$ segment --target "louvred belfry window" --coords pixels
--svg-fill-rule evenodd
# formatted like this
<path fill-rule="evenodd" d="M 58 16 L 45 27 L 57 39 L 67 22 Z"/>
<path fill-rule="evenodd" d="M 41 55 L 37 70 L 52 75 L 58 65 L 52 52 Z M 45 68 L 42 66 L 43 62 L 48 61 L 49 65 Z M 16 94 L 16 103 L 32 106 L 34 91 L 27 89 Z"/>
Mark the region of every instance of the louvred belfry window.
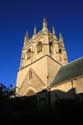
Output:
<path fill-rule="evenodd" d="M 59 51 L 60 55 L 62 52 L 62 50 L 60 48 Z"/>
<path fill-rule="evenodd" d="M 27 54 L 27 59 L 30 59 L 31 57 L 31 49 L 28 49 Z"/>
<path fill-rule="evenodd" d="M 42 43 L 40 41 L 37 45 L 37 53 L 38 53 L 42 52 Z"/>

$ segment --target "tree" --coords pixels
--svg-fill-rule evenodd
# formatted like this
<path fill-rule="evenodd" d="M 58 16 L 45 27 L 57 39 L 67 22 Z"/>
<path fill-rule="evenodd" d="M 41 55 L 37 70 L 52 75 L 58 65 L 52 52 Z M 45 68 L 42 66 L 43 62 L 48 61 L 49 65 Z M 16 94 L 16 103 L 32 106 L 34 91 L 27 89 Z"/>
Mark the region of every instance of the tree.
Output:
<path fill-rule="evenodd" d="M 0 97 L 3 96 L 7 96 L 8 92 L 8 88 L 2 83 L 0 83 Z"/>

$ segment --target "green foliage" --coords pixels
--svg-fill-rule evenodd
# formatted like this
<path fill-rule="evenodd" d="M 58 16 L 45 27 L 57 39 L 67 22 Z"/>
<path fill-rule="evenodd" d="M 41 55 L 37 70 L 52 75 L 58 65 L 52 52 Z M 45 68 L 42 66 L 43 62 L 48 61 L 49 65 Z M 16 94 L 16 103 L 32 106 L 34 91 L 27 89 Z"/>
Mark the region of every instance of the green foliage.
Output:
<path fill-rule="evenodd" d="M 14 87 L 13 87 L 11 84 L 9 88 L 7 87 L 2 83 L 0 83 L 0 98 L 6 98 L 4 97 L 8 98 L 7 97 L 15 96 L 15 91 L 16 91 Z"/>
<path fill-rule="evenodd" d="M 4 84 L 0 83 L 0 97 L 7 96 L 8 92 L 8 89 Z"/>

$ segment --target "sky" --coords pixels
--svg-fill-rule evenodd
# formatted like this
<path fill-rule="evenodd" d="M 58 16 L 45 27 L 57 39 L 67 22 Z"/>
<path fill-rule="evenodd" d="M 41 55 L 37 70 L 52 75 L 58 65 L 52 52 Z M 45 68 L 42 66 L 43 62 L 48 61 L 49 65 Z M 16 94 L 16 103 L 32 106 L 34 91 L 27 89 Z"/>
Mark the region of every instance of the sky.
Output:
<path fill-rule="evenodd" d="M 48 23 L 48 27 L 50 31 L 52 26 L 56 27 L 55 28 L 56 34 L 58 36 L 60 32 L 61 32 L 63 36 L 66 49 L 67 49 L 69 61 L 70 62 L 74 60 L 83 56 L 83 5 L 82 0 L 0 0 L 0 83 L 4 83 L 7 87 L 8 86 L 11 84 L 15 87 L 17 74 L 19 68 L 20 62 L 21 51 L 22 49 L 24 36 L 26 31 L 28 31 L 29 37 L 31 37 L 33 33 L 34 26 L 36 25 L 37 27 L 37 31 L 41 30 L 42 26 L 42 21 L 45 16 L 46 18 Z"/>

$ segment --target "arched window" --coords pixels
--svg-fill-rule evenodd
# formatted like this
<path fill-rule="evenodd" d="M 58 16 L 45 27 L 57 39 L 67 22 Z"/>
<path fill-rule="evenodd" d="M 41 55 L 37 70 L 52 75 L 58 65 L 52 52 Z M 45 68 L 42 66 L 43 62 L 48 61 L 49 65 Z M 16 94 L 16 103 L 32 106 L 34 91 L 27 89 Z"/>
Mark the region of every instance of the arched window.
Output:
<path fill-rule="evenodd" d="M 32 78 L 32 71 L 29 71 L 29 80 L 33 79 Z"/>
<path fill-rule="evenodd" d="M 62 52 L 61 48 L 60 50 L 59 48 L 59 54 L 63 53 Z"/>
<path fill-rule="evenodd" d="M 49 48 L 50 54 L 53 54 L 53 44 L 50 40 L 49 44 Z"/>
<path fill-rule="evenodd" d="M 37 53 L 38 53 L 42 52 L 42 43 L 40 41 L 37 45 Z"/>
<path fill-rule="evenodd" d="M 31 49 L 28 49 L 27 54 L 27 59 L 30 59 L 31 57 Z"/>

